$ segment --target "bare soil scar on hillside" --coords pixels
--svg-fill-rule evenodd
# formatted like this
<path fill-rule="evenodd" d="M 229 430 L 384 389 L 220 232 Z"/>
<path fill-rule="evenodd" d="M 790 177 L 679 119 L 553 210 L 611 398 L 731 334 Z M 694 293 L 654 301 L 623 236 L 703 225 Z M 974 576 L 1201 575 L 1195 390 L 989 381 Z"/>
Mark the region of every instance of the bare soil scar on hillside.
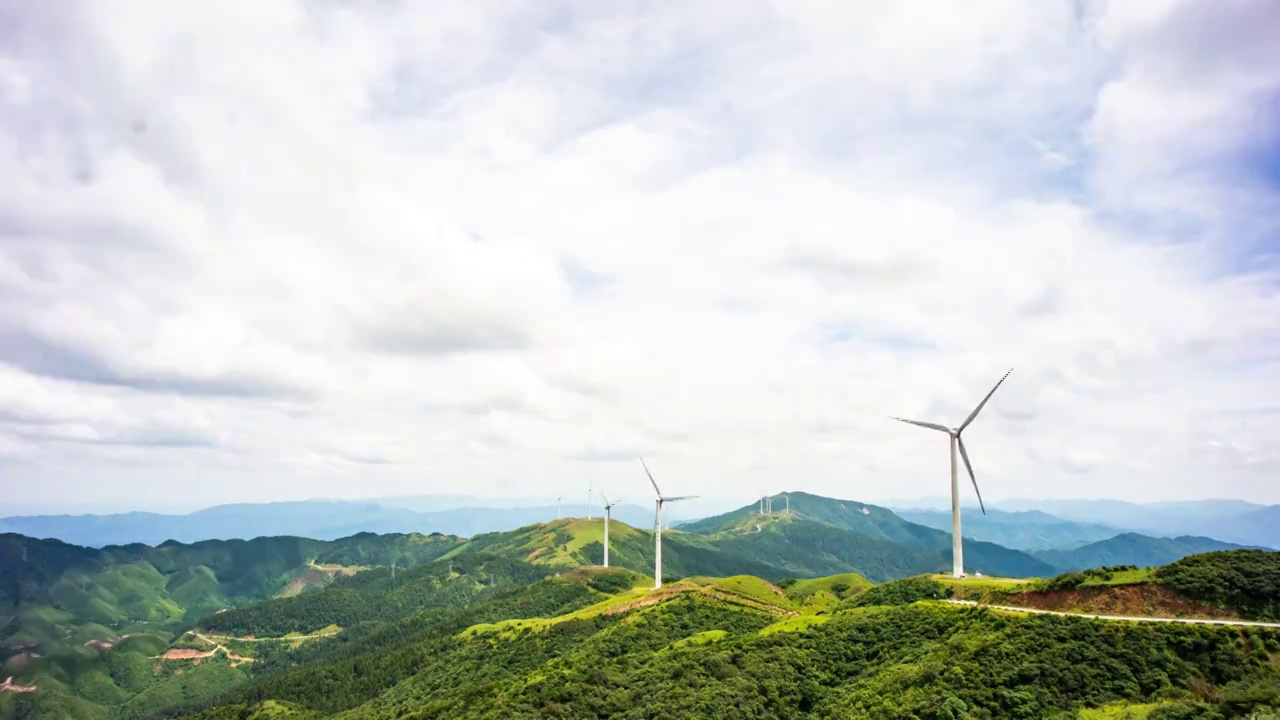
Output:
<path fill-rule="evenodd" d="M 219 644 L 209 651 L 203 651 L 187 648 L 170 648 L 161 655 L 154 659 L 177 661 L 194 660 L 197 665 L 201 660 L 212 657 L 220 652 L 226 655 L 230 662 L 231 667 L 236 667 L 243 663 L 254 662 L 254 658 L 241 656 L 231 652 L 223 645 Z M 202 637 L 201 640 L 208 640 Z"/>
<path fill-rule="evenodd" d="M 1085 612 L 1112 615 L 1175 617 L 1212 619 L 1237 619 L 1234 614 L 1224 609 L 1190 601 L 1168 588 L 1154 584 L 1123 586 L 1093 587 L 1060 590 L 1019 592 L 999 595 L 988 602 L 1036 609 L 1066 612 Z"/>
<path fill-rule="evenodd" d="M 20 693 L 33 692 L 37 690 L 37 686 L 33 685 L 28 686 L 26 685 L 13 684 L 13 676 L 9 676 L 0 687 L 0 692 L 11 692 Z"/>

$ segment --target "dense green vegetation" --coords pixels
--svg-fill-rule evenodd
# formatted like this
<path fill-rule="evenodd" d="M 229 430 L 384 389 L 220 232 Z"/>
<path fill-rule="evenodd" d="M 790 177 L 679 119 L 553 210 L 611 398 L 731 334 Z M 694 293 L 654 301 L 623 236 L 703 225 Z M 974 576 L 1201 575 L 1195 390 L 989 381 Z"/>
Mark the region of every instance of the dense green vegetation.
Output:
<path fill-rule="evenodd" d="M 36 684 L 36 693 L 0 693 L 0 717 L 24 716 L 57 718 L 144 717 L 176 703 L 207 702 L 248 679 L 250 668 L 243 664 L 233 668 L 224 655 L 176 666 L 153 659 L 198 618 L 287 592 L 324 587 L 343 575 L 335 568 L 396 562 L 402 567 L 430 561 L 454 549 L 462 541 L 444 536 L 403 535 L 377 536 L 367 533 L 331 542 L 286 537 L 149 546 L 135 545 L 91 549 L 10 534 L 0 535 L 0 664 L 22 684 Z M 338 581 L 358 585 L 366 581 L 358 574 Z M 516 571 L 504 572 L 513 583 L 524 581 Z M 292 621 L 311 616 L 311 612 L 291 614 Z"/>
<path fill-rule="evenodd" d="M 487 592 L 529 584 L 549 574 L 551 570 L 519 561 L 478 554 L 470 554 L 446 561 L 440 561 L 399 572 L 393 577 L 389 568 L 379 568 L 339 579 L 325 588 L 291 597 L 274 599 L 203 618 L 196 623 L 199 627 L 223 634 L 241 636 L 250 634 L 277 637 L 293 632 L 309 633 L 330 625 L 348 627 L 367 622 L 389 622 L 422 610 L 463 608 Z"/>
<path fill-rule="evenodd" d="M 948 595 L 941 583 L 929 577 L 912 577 L 873 587 L 845 602 L 845 607 L 861 607 L 907 605 L 918 601 L 942 599 Z"/>
<path fill-rule="evenodd" d="M 663 536 L 667 587 L 651 594 L 652 534 L 615 522 L 611 527 L 611 570 L 588 567 L 602 559 L 602 522 L 571 519 L 463 540 L 441 536 L 355 536 L 326 544 L 299 538 L 91 549 L 0 535 L 0 660 L 18 684 L 37 684 L 37 693 L 0 693 L 0 718 L 146 718 L 200 712 L 202 720 L 256 717 L 435 717 L 479 706 L 490 717 L 552 716 L 689 717 L 765 717 L 1071 717 L 1077 708 L 1140 702 L 1152 713 L 1228 713 L 1232 707 L 1265 706 L 1280 652 L 1274 633 L 1215 628 L 1076 629 L 1039 616 L 1022 618 L 929 603 L 933 600 L 1042 590 L 1108 592 L 1108 588 L 1144 583 L 1248 617 L 1277 618 L 1280 554 L 1241 550 L 1194 556 L 1162 568 L 1108 567 L 1023 582 L 990 577 L 954 581 L 924 574 L 946 567 L 949 552 L 936 549 L 933 532 L 870 506 L 793 496 L 793 514 L 761 517 L 752 512 L 726 519 L 703 534 L 675 531 Z M 1024 554 L 997 548 L 984 557 L 1016 567 L 1043 567 Z M 1071 651 L 1034 647 L 1033 637 L 1058 632 Z M 1074 694 L 1033 689 L 1042 681 L 1073 689 Z M 188 657 L 158 658 L 170 648 L 186 648 Z M 855 626 L 862 640 L 839 650 Z M 912 640 L 905 644 L 883 634 L 890 630 Z"/>
<path fill-rule="evenodd" d="M 341 641 L 317 645 L 279 664 L 285 672 L 271 673 L 237 691 L 233 697 L 249 705 L 267 699 L 284 700 L 331 712 L 375 698 L 415 672 L 424 663 L 462 642 L 455 636 L 470 626 L 518 617 L 550 617 L 571 612 L 600 601 L 605 595 L 595 590 L 580 576 L 549 577 L 527 587 L 501 593 L 460 611 L 425 613 L 386 625 L 358 638 L 339 637 Z M 317 688 L 322 686 L 326 689 L 317 695 Z"/>
<path fill-rule="evenodd" d="M 470 615 L 464 612 L 389 649 L 384 645 L 256 681 L 236 692 L 226 708 L 201 714 L 200 720 L 235 719 L 267 699 L 283 700 L 342 718 L 521 717 L 720 718 L 755 717 L 810 718 L 1070 718 L 1086 707 L 1103 707 L 1120 703 L 1166 703 L 1171 712 L 1235 713 L 1280 703 L 1273 659 L 1280 656 L 1280 635 L 1266 630 L 1116 623 L 1047 616 L 1010 617 L 982 609 L 921 604 L 857 607 L 802 622 L 721 601 L 695 589 L 672 593 L 664 602 L 610 614 L 578 612 L 515 631 L 499 625 L 467 633 L 454 632 Z M 542 592 L 557 585 L 551 578 L 536 585 Z M 916 579 L 895 586 L 925 587 Z M 905 599 L 897 592 L 887 599 L 897 604 Z"/>
<path fill-rule="evenodd" d="M 200 712 L 188 717 L 192 720 L 319 720 L 324 717 L 322 713 L 304 708 L 295 704 L 270 700 L 250 705 L 229 705 Z"/>
<path fill-rule="evenodd" d="M 1235 550 L 1209 553 L 1187 557 L 1156 570 L 1154 576 L 1158 582 L 1188 598 L 1234 610 L 1242 617 L 1259 620 L 1280 621 L 1280 552 L 1253 550 Z"/>

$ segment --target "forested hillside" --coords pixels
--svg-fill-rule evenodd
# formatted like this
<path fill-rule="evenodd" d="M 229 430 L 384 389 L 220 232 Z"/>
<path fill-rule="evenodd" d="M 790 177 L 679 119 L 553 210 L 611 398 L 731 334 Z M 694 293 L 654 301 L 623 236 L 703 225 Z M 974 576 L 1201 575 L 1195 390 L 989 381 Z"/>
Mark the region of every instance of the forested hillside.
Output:
<path fill-rule="evenodd" d="M 0 665 L 20 683 L 38 688 L 29 694 L 0 693 L 0 711 L 31 706 L 43 708 L 49 717 L 104 718 L 108 710 L 120 717 L 145 717 L 151 710 L 198 698 L 209 698 L 248 679 L 248 663 L 210 662 L 187 668 L 159 662 L 154 659 L 199 618 L 275 596 L 292 596 L 345 579 L 354 581 L 365 568 L 373 565 L 406 567 L 429 561 L 456 548 L 462 540 L 445 536 L 397 535 L 378 536 L 367 533 L 331 542 L 287 537 L 150 546 L 136 545 L 92 549 L 9 534 L 0 536 Z"/>
<path fill-rule="evenodd" d="M 719 718 L 754 717 L 809 718 L 1074 718 L 1082 708 L 1112 708 L 1124 703 L 1151 703 L 1161 708 L 1153 717 L 1226 717 L 1243 710 L 1280 705 L 1280 685 L 1275 664 L 1280 657 L 1280 635 L 1267 630 L 1117 623 L 1075 618 L 1005 615 L 985 609 L 910 603 L 898 594 L 873 603 L 872 590 L 852 596 L 858 603 L 817 614 L 763 582 L 681 582 L 660 592 L 657 604 L 637 601 L 656 596 L 641 589 L 592 604 L 587 587 L 571 594 L 574 581 L 549 579 L 392 640 L 384 636 L 332 650 L 333 658 L 313 657 L 309 664 L 255 680 L 229 696 L 225 705 L 191 716 L 203 720 L 237 719 L 269 702 L 342 718 L 518 717 Z M 530 608 L 528 621 L 494 621 L 511 607 Z M 567 596 L 566 605 L 555 613 L 548 608 Z"/>
<path fill-rule="evenodd" d="M 146 718 L 225 704 L 227 713 L 349 712 L 355 717 L 395 716 L 396 708 L 421 705 L 446 715 L 473 701 L 521 716 L 537 708 L 568 708 L 569 716 L 638 702 L 628 688 L 645 688 L 670 653 L 699 653 L 732 646 L 740 659 L 758 651 L 754 644 L 775 633 L 816 632 L 892 606 L 913 606 L 894 622 L 935 624 L 964 610 L 955 607 L 921 608 L 911 604 L 958 597 L 1053 609 L 1269 619 L 1280 616 L 1280 553 L 1234 551 L 1194 556 L 1157 569 L 1115 568 L 1020 580 L 927 577 L 949 564 L 949 553 L 935 549 L 936 532 L 866 506 L 833 508 L 825 498 L 801 498 L 790 513 L 744 513 L 720 520 L 702 532 L 664 532 L 665 588 L 652 593 L 653 533 L 612 522 L 610 571 L 592 567 L 602 560 L 603 521 L 567 519 L 464 540 L 445 536 L 355 536 L 331 543 L 295 538 L 88 549 L 16 536 L 0 536 L 4 621 L 0 660 L 26 693 L 0 692 L 0 717 Z M 889 662 L 778 695 L 800 692 L 809 717 L 850 707 L 870 718 L 891 710 L 855 692 L 892 668 L 924 661 L 892 645 L 866 651 Z M 1208 675 L 1190 658 L 1181 678 L 1160 692 L 1099 690 L 1099 697 L 1130 700 L 1172 698 L 1198 682 L 1217 686 L 1246 678 Z M 581 672 L 619 695 L 605 702 L 560 695 L 533 681 L 553 671 L 566 673 L 572 687 Z M 655 622 L 660 645 L 620 652 L 625 625 Z M 1045 567 L 1026 554 L 990 545 L 980 561 L 1038 571 Z M 935 637 L 994 637 L 1010 618 L 982 615 L 987 626 L 960 625 Z M 671 712 L 693 715 L 710 701 L 697 686 L 687 688 Z M 460 668 L 483 681 L 461 697 L 457 687 L 435 682 Z M 970 690 L 952 693 L 967 707 L 990 708 L 995 701 Z M 1062 699 L 1036 696 L 1037 713 L 1067 709 Z M 806 645 L 796 649 L 799 667 L 826 662 Z M 428 679 L 421 670 L 439 657 L 451 659 Z M 1151 631 L 1176 646 L 1177 629 Z M 754 682 L 763 668 L 739 668 L 735 671 Z M 601 680 L 590 668 L 614 668 Z M 1123 654 L 1107 662 L 1130 663 Z"/>
<path fill-rule="evenodd" d="M 348 627 L 367 622 L 391 622 L 421 611 L 463 608 L 490 592 L 527 585 L 552 573 L 549 569 L 516 560 L 478 553 L 420 566 L 393 574 L 389 568 L 377 568 L 340 580 L 325 588 L 291 597 L 273 599 L 206 617 L 190 624 L 224 635 L 282 636 L 292 632 L 309 633 L 330 626 Z"/>
<path fill-rule="evenodd" d="M 177 544 L 115 546 L 96 550 L 68 545 L 57 540 L 40 540 L 9 534 L 0 536 L 0 610 L 7 621 L 0 633 L 0 642 L 7 646 L 47 643 L 56 639 L 109 640 L 141 624 L 163 627 L 283 593 L 290 594 L 331 582 L 335 577 L 374 565 L 413 565 L 435 559 L 456 548 L 462 540 L 445 536 L 363 534 L 331 542 L 287 537 Z"/>

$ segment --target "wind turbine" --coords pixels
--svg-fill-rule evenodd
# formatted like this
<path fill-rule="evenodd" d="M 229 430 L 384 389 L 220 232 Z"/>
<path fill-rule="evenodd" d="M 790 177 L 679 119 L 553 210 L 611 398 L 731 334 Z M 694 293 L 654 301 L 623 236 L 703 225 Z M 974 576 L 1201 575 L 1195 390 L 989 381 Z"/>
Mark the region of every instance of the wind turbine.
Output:
<path fill-rule="evenodd" d="M 995 385 L 992 389 L 957 428 L 949 428 L 941 424 L 912 420 L 899 417 L 892 418 L 898 421 L 945 433 L 949 436 L 950 452 L 953 553 L 953 578 L 963 578 L 963 555 L 961 531 L 961 515 L 959 499 L 958 469 L 956 459 L 957 448 L 965 465 L 980 503 L 980 508 L 985 516 L 985 509 L 967 451 L 961 436 L 963 431 L 971 424 L 999 387 L 1012 371 L 1012 367 Z"/>
<path fill-rule="evenodd" d="M 592 485 L 593 481 L 589 481 L 589 484 L 587 492 L 587 512 L 586 519 L 591 520 Z"/>
<path fill-rule="evenodd" d="M 611 508 L 622 501 L 616 501 L 611 504 L 603 492 L 601 494 L 603 502 L 604 516 L 604 544 L 603 567 L 609 568 L 609 523 L 611 516 Z"/>
<path fill-rule="evenodd" d="M 557 518 L 558 520 L 562 518 L 561 509 L 561 504 L 562 496 L 558 496 L 557 501 Z"/>
<path fill-rule="evenodd" d="M 662 524 L 662 509 L 664 504 L 681 500 L 696 498 L 698 496 L 683 496 L 667 497 L 663 496 L 646 464 L 641 457 L 642 465 L 655 490 L 656 495 L 655 508 L 655 590 L 660 589 L 662 585 L 662 544 L 661 540 Z"/>

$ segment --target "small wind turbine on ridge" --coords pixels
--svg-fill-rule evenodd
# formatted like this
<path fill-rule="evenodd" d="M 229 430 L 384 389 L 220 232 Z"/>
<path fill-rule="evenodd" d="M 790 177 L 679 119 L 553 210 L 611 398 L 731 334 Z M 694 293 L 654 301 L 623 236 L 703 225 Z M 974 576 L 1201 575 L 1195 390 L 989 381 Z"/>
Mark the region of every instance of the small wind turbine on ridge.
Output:
<path fill-rule="evenodd" d="M 961 437 L 963 431 L 971 424 L 999 387 L 1012 372 L 1012 367 L 995 385 L 992 389 L 957 428 L 950 428 L 944 425 L 896 417 L 891 418 L 898 421 L 945 433 L 949 436 L 950 452 L 953 552 L 953 566 L 952 577 L 957 578 L 964 577 L 963 566 L 963 552 L 961 530 L 961 515 L 959 499 L 958 468 L 956 460 L 957 448 L 969 474 L 983 514 L 985 515 L 985 509 L 972 467 L 968 453 Z"/>
<path fill-rule="evenodd" d="M 558 496 L 557 501 L 557 520 L 562 519 L 561 504 L 562 496 Z"/>
<path fill-rule="evenodd" d="M 655 510 L 655 590 L 660 589 L 662 584 L 662 510 L 665 503 L 695 498 L 699 496 L 686 496 L 664 497 L 657 485 L 643 458 L 641 458 L 642 465 L 656 493 Z"/>
<path fill-rule="evenodd" d="M 604 540 L 603 567 L 609 568 L 609 524 L 611 517 L 611 508 L 621 503 L 621 501 L 617 501 L 610 503 L 607 497 L 601 492 L 603 502 L 604 516 L 604 530 L 603 534 Z"/>
<path fill-rule="evenodd" d="M 587 510 L 586 519 L 591 521 L 592 497 L 592 487 L 593 481 L 589 481 L 587 493 Z"/>

